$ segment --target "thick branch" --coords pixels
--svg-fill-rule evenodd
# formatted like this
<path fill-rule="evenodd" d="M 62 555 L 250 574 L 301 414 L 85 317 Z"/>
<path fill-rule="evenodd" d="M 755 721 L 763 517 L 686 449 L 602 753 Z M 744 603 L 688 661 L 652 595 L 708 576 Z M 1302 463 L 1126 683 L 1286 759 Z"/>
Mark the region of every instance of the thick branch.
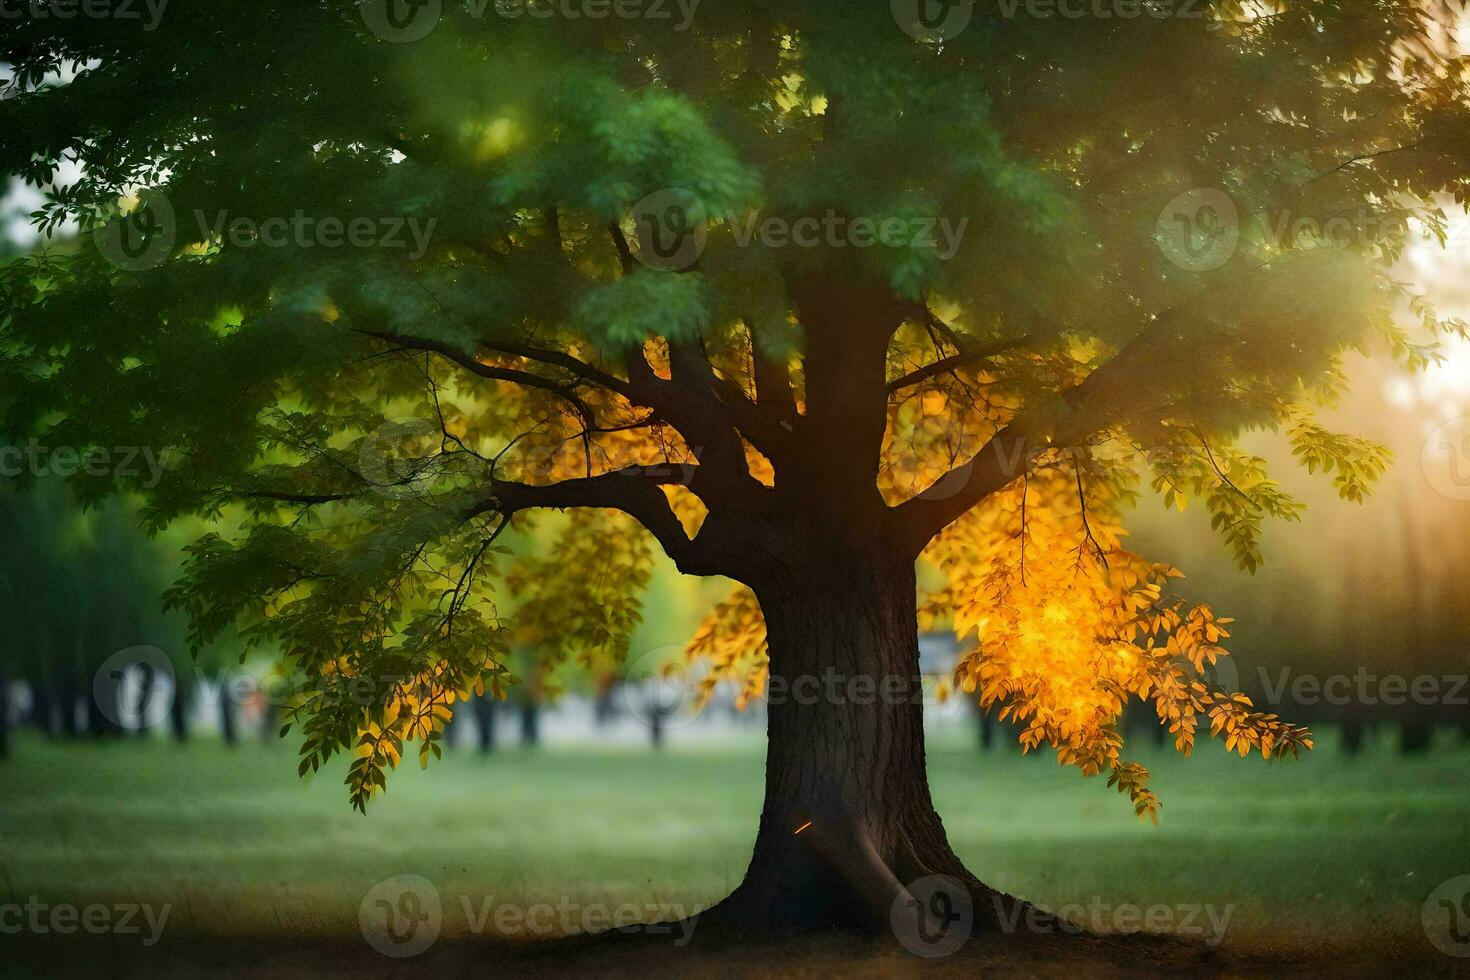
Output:
<path fill-rule="evenodd" d="M 676 473 L 669 467 L 631 467 L 602 475 L 542 485 L 535 485 L 499 480 L 492 481 L 492 496 L 476 507 L 471 515 L 493 511 L 510 515 L 523 510 L 548 508 L 561 509 L 584 507 L 618 510 L 634 518 L 652 534 L 680 570 L 688 574 L 717 574 L 714 557 L 688 537 L 662 489 L 662 486 L 684 484 L 688 478 L 687 473 Z"/>
<path fill-rule="evenodd" d="M 789 366 L 787 361 L 769 358 L 757 348 L 752 351 L 754 381 L 758 403 L 778 413 L 782 420 L 793 423 L 797 415 L 797 408 L 794 390 L 791 383 Z"/>
<path fill-rule="evenodd" d="M 431 339 L 391 332 L 357 329 L 358 333 L 392 343 L 403 349 L 435 353 L 451 361 L 470 373 L 484 378 L 512 383 L 553 393 L 571 406 L 588 429 L 596 428 L 596 420 L 590 408 L 576 393 L 572 387 L 532 373 L 488 365 L 453 345 Z"/>
<path fill-rule="evenodd" d="M 1081 383 L 1059 394 L 1060 410 L 1051 412 L 1045 423 L 1023 414 L 992 437 L 971 459 L 943 476 L 929 488 L 894 509 L 895 523 L 905 544 L 917 554 L 934 536 L 989 496 L 1002 489 L 1025 473 L 1031 456 L 1047 448 L 1072 446 L 1101 430 L 1125 420 L 1129 403 L 1137 404 L 1137 391 L 1149 381 L 1151 360 L 1166 346 L 1184 342 L 1178 330 L 1179 309 L 1158 316 L 1116 355 L 1086 377 Z"/>

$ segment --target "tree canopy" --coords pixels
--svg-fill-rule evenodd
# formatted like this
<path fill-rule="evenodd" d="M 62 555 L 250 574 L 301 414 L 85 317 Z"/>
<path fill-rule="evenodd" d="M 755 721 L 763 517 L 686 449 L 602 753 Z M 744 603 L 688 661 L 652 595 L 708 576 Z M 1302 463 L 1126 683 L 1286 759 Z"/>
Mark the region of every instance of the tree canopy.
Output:
<path fill-rule="evenodd" d="M 455 702 L 482 685 L 504 689 L 509 635 L 491 584 L 511 573 L 500 536 L 544 508 L 585 508 L 521 579 L 528 617 L 565 617 L 568 655 L 625 647 L 656 543 L 685 572 L 743 582 L 692 648 L 757 691 L 764 673 L 763 624 L 750 584 L 795 552 L 876 542 L 946 573 L 918 612 L 982 641 L 954 681 L 1021 721 L 1024 741 L 1116 782 L 1145 814 L 1157 808 L 1143 769 L 1123 761 L 1116 723 L 1125 699 L 1148 698 L 1186 751 L 1204 720 L 1234 748 L 1275 756 L 1311 743 L 1307 734 L 1208 682 L 1228 620 L 1178 597 L 1170 569 L 1123 549 L 1123 514 L 1145 487 L 1173 506 L 1198 501 L 1247 570 L 1259 564 L 1261 526 L 1299 509 L 1237 440 L 1251 429 L 1284 432 L 1302 461 L 1358 500 L 1388 463 L 1378 446 L 1324 428 L 1314 414 L 1341 394 L 1345 354 L 1382 344 L 1410 364 L 1434 357 L 1434 336 L 1464 325 L 1442 320 L 1389 272 L 1409 227 L 1443 231 L 1436 193 L 1464 200 L 1470 156 L 1465 64 L 1430 8 L 1375 0 L 1139 7 L 1143 16 L 1043 17 L 957 5 L 968 21 L 929 31 L 904 4 L 753 0 L 636 16 L 571 17 L 558 7 L 305 0 L 237 5 L 175 0 L 157 21 L 27 16 L 18 0 L 0 0 L 10 19 L 0 44 L 0 169 L 50 191 L 37 223 L 85 237 L 6 264 L 0 284 L 0 425 L 51 446 L 166 448 L 169 471 L 150 489 L 115 473 L 75 477 L 83 498 L 140 492 L 151 526 L 210 517 L 170 601 L 191 613 L 196 643 L 239 621 L 327 682 L 287 713 L 304 738 L 303 772 L 352 750 L 351 794 L 362 808 L 413 738 L 427 761 Z M 1419 319 L 1409 332 L 1392 315 L 1407 303 Z M 594 559 L 612 570 L 594 583 L 581 572 Z"/>

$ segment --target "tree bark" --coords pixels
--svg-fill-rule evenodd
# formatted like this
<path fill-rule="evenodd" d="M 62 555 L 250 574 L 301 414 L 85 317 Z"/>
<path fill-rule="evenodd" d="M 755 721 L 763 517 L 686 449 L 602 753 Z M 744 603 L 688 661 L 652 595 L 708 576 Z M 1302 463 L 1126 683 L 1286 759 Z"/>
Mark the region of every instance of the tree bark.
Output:
<path fill-rule="evenodd" d="M 144 738 L 148 737 L 152 734 L 146 722 L 149 717 L 148 713 L 157 689 L 157 679 L 151 666 L 145 665 L 143 669 L 143 682 L 133 707 L 132 716 L 138 720 L 138 728 L 132 733 L 135 737 Z"/>
<path fill-rule="evenodd" d="M 42 680 L 39 672 L 31 674 L 26 678 L 31 697 L 31 703 L 25 721 L 48 738 L 53 738 L 58 734 L 54 695 L 51 685 Z"/>
<path fill-rule="evenodd" d="M 1428 751 L 1433 739 L 1433 722 L 1421 712 L 1414 712 L 1401 720 L 1399 728 L 1399 749 L 1402 754 L 1422 754 Z"/>
<path fill-rule="evenodd" d="M 968 892 L 977 923 L 1013 908 L 1014 900 L 981 884 L 954 855 L 932 803 L 926 775 L 923 711 L 916 618 L 916 586 L 912 559 L 875 550 L 803 560 L 799 567 L 753 585 L 766 618 L 771 658 L 765 803 L 753 857 L 742 885 L 718 910 L 739 922 L 768 928 L 806 930 L 839 927 L 878 933 L 888 929 L 896 905 L 915 903 L 910 888 L 918 879 L 944 875 Z"/>
<path fill-rule="evenodd" d="M 67 738 L 76 738 L 82 733 L 77 716 L 80 687 L 69 669 L 58 684 L 58 698 L 60 714 L 60 733 Z"/>
<path fill-rule="evenodd" d="M 236 714 L 236 707 L 228 692 L 228 680 L 221 680 L 219 692 L 219 717 L 221 737 L 225 745 L 234 748 L 238 743 L 238 728 Z"/>
<path fill-rule="evenodd" d="M 494 751 L 496 743 L 495 721 L 496 715 L 496 701 L 491 693 L 487 692 L 476 697 L 472 703 L 477 725 L 478 749 L 481 754 L 489 754 Z"/>
<path fill-rule="evenodd" d="M 169 709 L 169 720 L 171 733 L 175 741 L 180 744 L 186 743 L 189 737 L 188 722 L 188 714 L 191 700 L 187 683 L 182 676 L 176 676 L 174 682 L 175 687 Z"/>
<path fill-rule="evenodd" d="M 523 748 L 538 748 L 540 743 L 540 706 L 532 702 L 526 702 L 521 705 L 520 712 L 520 722 L 521 744 Z"/>
<path fill-rule="evenodd" d="M 0 760 L 6 759 L 9 754 L 9 738 L 11 715 L 11 701 L 9 677 L 2 671 L 0 671 Z"/>

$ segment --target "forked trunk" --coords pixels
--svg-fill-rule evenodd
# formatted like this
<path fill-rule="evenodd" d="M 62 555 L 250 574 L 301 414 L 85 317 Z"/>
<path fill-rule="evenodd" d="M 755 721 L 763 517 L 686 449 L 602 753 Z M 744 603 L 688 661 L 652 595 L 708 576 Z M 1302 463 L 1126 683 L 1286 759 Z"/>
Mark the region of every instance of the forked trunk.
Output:
<path fill-rule="evenodd" d="M 978 923 L 1011 906 L 1009 898 L 989 890 L 969 873 L 952 851 L 932 803 L 926 775 L 922 685 L 919 668 L 914 567 L 910 559 L 864 553 L 860 556 L 811 556 L 797 573 L 785 573 L 755 587 L 768 628 L 771 662 L 765 805 L 752 861 L 743 884 L 722 908 L 741 920 L 778 928 L 888 930 L 897 909 L 929 906 L 936 915 L 957 901 L 969 901 Z M 935 884 L 966 893 L 932 903 Z"/>

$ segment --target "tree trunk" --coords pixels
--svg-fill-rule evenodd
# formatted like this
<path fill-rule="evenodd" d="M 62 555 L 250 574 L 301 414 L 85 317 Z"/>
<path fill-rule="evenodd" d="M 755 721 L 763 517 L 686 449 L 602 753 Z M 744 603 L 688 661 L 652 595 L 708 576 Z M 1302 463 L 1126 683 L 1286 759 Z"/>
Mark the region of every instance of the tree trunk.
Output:
<path fill-rule="evenodd" d="M 1400 735 L 1399 744 L 1400 752 L 1404 754 L 1422 754 L 1428 751 L 1432 742 L 1433 732 L 1433 724 L 1429 719 L 1419 714 L 1415 714 L 1403 719 L 1400 724 Z"/>
<path fill-rule="evenodd" d="M 50 739 L 58 734 L 54 697 L 51 686 L 40 679 L 37 674 L 29 677 L 27 682 L 32 701 L 25 721 Z"/>
<path fill-rule="evenodd" d="M 657 751 L 662 749 L 664 742 L 664 719 L 668 709 L 660 705 L 654 704 L 650 714 L 650 735 L 652 748 Z"/>
<path fill-rule="evenodd" d="M 169 709 L 170 730 L 175 741 L 181 744 L 187 742 L 189 737 L 188 716 L 191 700 L 189 693 L 190 689 L 184 678 L 176 675 L 174 682 L 175 687 Z"/>
<path fill-rule="evenodd" d="M 145 738 L 151 735 L 148 723 L 149 711 L 158 686 L 155 673 L 151 665 L 144 664 L 142 683 L 132 710 L 132 717 L 137 719 L 138 727 L 132 734 L 136 737 Z"/>
<path fill-rule="evenodd" d="M 995 723 L 990 713 L 983 708 L 977 706 L 976 711 L 980 747 L 982 751 L 989 751 L 995 742 L 994 733 Z"/>
<path fill-rule="evenodd" d="M 887 930 L 897 907 L 917 909 L 915 882 L 937 876 L 964 891 L 977 922 L 1011 910 L 1013 900 L 980 884 L 954 855 L 932 804 L 926 774 L 914 572 L 912 560 L 867 554 L 833 559 L 807 559 L 795 573 L 785 572 L 755 587 L 767 624 L 771 661 L 765 803 L 753 857 L 742 886 L 719 908 L 741 922 L 755 922 L 767 928 L 820 929 L 834 926 L 879 932 Z"/>
<path fill-rule="evenodd" d="M 225 745 L 232 747 L 238 745 L 238 728 L 236 714 L 236 707 L 228 692 L 228 680 L 222 680 L 219 692 L 219 716 L 221 736 Z"/>
<path fill-rule="evenodd" d="M 1360 754 L 1363 748 L 1365 729 L 1363 722 L 1360 718 L 1349 716 L 1342 722 L 1342 751 L 1349 756 L 1355 756 Z"/>
<path fill-rule="evenodd" d="M 537 748 L 540 743 L 540 706 L 529 701 L 521 705 L 520 716 L 521 744 L 523 748 Z"/>
<path fill-rule="evenodd" d="M 476 696 L 472 704 L 477 729 L 478 749 L 481 754 L 492 754 L 496 746 L 496 724 L 497 702 L 493 695 L 488 692 Z"/>
<path fill-rule="evenodd" d="M 67 738 L 77 738 L 81 733 L 77 713 L 80 688 L 69 670 L 58 685 L 58 697 L 60 716 L 60 733 Z"/>
<path fill-rule="evenodd" d="M 9 738 L 11 714 L 11 705 L 10 682 L 8 676 L 0 671 L 0 760 L 7 758 L 9 754 Z"/>

